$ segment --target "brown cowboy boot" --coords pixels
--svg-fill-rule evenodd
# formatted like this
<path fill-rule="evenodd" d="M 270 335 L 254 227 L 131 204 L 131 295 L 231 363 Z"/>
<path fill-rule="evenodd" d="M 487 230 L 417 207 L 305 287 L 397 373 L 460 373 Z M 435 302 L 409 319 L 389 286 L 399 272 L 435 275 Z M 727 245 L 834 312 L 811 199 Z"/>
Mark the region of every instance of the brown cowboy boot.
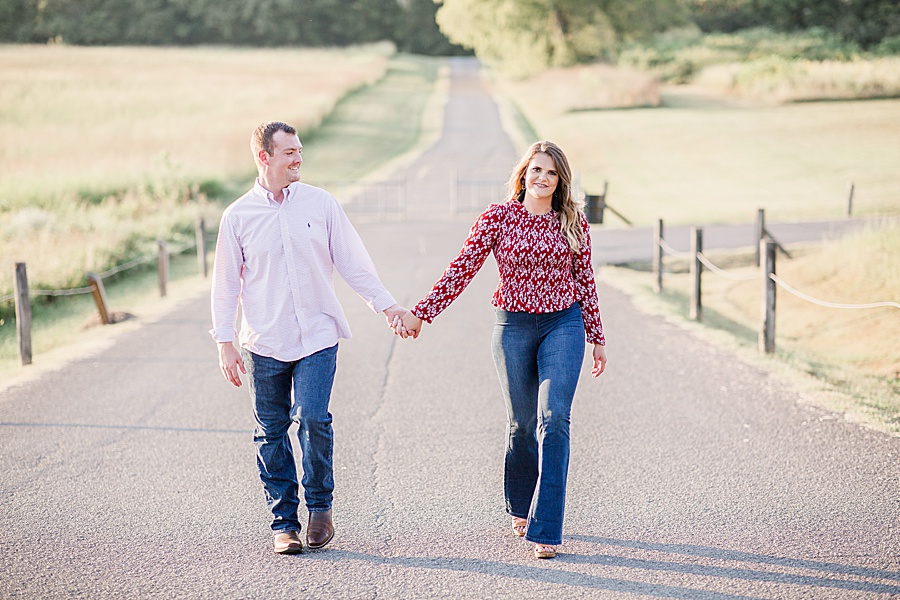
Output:
<path fill-rule="evenodd" d="M 310 512 L 307 528 L 307 544 L 310 549 L 318 549 L 323 547 L 331 541 L 334 535 L 334 527 L 332 519 L 332 511 L 330 510 L 323 512 Z"/>
<path fill-rule="evenodd" d="M 273 544 L 275 553 L 284 554 L 297 554 L 302 552 L 302 542 L 298 531 L 291 530 L 279 532 L 275 534 Z"/>

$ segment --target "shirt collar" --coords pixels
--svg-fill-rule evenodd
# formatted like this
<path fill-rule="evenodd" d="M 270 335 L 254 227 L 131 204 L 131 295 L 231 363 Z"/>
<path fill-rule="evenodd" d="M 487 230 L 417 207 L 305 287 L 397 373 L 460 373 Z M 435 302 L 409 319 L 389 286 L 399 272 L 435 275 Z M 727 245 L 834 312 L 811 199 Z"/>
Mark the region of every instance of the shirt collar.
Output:
<path fill-rule="evenodd" d="M 274 194 L 264 187 L 261 184 L 258 178 L 256 178 L 253 190 L 263 197 L 271 204 L 278 205 L 274 198 Z M 295 182 L 283 189 L 284 197 L 282 204 L 289 201 L 294 194 L 297 183 Z"/>
<path fill-rule="evenodd" d="M 546 213 L 541 215 L 537 215 L 533 214 L 525 207 L 523 203 L 515 199 L 508 201 L 514 205 L 519 212 L 525 216 L 531 218 L 535 218 L 549 220 L 555 217 L 558 213 L 552 209 Z"/>

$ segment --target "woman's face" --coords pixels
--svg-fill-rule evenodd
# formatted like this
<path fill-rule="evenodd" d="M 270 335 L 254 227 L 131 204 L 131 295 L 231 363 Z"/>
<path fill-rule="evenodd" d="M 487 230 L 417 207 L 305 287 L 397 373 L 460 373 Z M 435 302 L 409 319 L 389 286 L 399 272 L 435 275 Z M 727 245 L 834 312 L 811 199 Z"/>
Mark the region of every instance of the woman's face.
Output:
<path fill-rule="evenodd" d="M 559 178 L 554 160 L 547 153 L 539 152 L 532 157 L 525 171 L 525 190 L 527 194 L 538 200 L 551 201 L 554 192 L 557 186 Z"/>

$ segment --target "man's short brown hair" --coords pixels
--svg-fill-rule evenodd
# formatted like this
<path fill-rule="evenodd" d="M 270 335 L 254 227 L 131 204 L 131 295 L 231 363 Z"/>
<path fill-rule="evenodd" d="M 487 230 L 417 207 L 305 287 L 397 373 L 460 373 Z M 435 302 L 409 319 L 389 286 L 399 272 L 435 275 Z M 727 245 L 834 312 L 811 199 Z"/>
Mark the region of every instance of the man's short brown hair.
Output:
<path fill-rule="evenodd" d="M 251 150 L 255 158 L 260 149 L 264 149 L 269 156 L 272 156 L 274 151 L 273 142 L 273 137 L 276 132 L 283 131 L 289 135 L 293 135 L 297 133 L 296 129 L 292 126 L 280 121 L 271 121 L 260 124 L 254 131 L 251 138 Z"/>

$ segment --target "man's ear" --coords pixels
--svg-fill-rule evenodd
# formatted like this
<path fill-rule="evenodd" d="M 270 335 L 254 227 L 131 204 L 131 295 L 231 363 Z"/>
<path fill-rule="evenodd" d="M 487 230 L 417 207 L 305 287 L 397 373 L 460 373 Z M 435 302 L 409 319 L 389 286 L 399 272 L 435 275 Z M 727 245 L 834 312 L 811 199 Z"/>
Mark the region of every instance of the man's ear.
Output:
<path fill-rule="evenodd" d="M 269 162 L 269 156 L 265 149 L 260 149 L 258 152 L 258 158 L 261 164 L 266 165 L 268 166 Z"/>

